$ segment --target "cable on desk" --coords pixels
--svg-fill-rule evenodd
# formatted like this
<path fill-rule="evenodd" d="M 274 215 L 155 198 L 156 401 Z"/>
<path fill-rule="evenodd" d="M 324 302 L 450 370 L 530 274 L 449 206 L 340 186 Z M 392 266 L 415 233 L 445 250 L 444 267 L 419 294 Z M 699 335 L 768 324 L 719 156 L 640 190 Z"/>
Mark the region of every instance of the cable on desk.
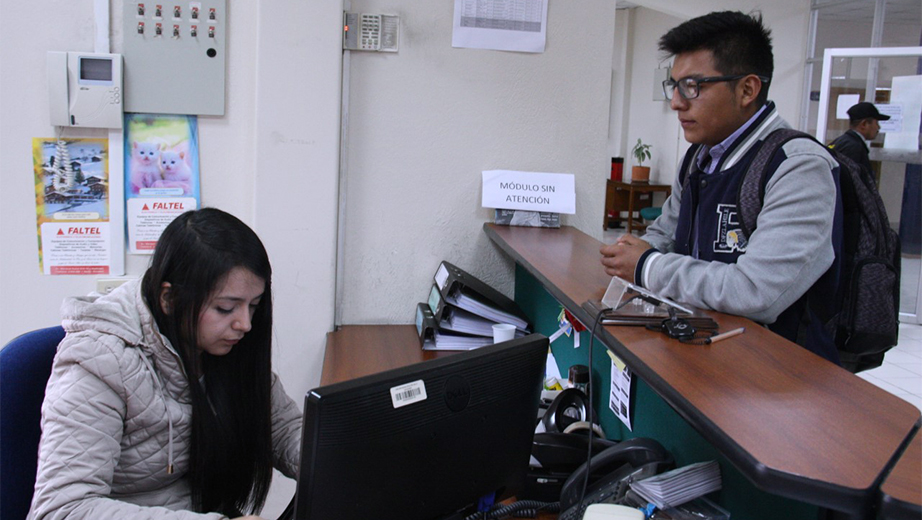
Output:
<path fill-rule="evenodd" d="M 530 500 L 521 500 L 507 505 L 497 504 L 489 511 L 487 518 L 494 519 L 499 519 L 508 517 L 525 518 L 535 518 L 540 511 L 553 513 L 559 512 L 560 506 L 559 502 L 545 502 Z M 479 520 L 481 516 L 480 512 L 465 517 L 465 520 Z"/>

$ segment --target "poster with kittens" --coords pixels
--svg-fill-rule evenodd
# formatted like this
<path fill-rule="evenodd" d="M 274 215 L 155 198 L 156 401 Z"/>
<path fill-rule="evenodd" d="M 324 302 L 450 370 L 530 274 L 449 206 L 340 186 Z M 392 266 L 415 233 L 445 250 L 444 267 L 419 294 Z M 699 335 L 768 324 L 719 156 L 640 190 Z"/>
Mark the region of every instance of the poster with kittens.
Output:
<path fill-rule="evenodd" d="M 135 254 L 151 254 L 163 229 L 179 214 L 199 207 L 200 197 L 199 150 L 198 143 L 197 121 L 196 116 L 151 114 L 125 114 L 125 141 L 124 139 L 126 212 L 129 252 Z"/>

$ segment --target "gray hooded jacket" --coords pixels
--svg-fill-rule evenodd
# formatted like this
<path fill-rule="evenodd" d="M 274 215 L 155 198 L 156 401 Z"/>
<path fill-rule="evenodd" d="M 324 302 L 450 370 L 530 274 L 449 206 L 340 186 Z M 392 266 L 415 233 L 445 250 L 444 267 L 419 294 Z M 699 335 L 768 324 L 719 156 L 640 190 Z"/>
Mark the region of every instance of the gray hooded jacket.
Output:
<path fill-rule="evenodd" d="M 221 515 L 191 513 L 191 489 L 186 475 L 190 465 L 192 408 L 190 391 L 179 356 L 165 337 L 161 335 L 140 293 L 140 281 L 127 283 L 104 297 L 69 298 L 62 304 L 63 326 L 67 334 L 58 348 L 42 409 L 42 434 L 35 490 L 29 519 L 215 519 L 225 518 Z M 273 373 L 272 392 L 272 426 L 274 466 L 286 476 L 296 477 L 299 462 L 301 413 Z"/>

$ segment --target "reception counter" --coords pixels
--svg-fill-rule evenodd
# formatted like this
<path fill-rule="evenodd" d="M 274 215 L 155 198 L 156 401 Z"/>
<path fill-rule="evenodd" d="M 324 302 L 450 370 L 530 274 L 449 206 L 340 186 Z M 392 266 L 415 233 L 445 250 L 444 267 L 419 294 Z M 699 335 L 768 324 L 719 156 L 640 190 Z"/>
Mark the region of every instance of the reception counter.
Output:
<path fill-rule="evenodd" d="M 879 517 L 883 520 L 917 520 L 922 519 L 922 433 L 917 432 L 881 486 L 881 501 Z"/>
<path fill-rule="evenodd" d="M 718 457 L 725 478 L 721 500 L 735 518 L 815 518 L 819 508 L 841 512 L 846 517 L 862 518 L 873 515 L 882 481 L 919 425 L 919 409 L 746 319 L 712 312 L 722 332 L 744 326 L 746 333 L 709 346 L 688 345 L 640 327 L 599 326 L 596 343 L 603 354 L 594 353 L 593 384 L 602 391 L 596 392 L 595 409 L 601 411 L 603 425 L 610 437 L 651 436 L 675 453 L 680 465 Z M 530 318 L 536 331 L 548 335 L 557 329 L 555 318 L 562 306 L 590 329 L 595 318 L 580 306 L 589 299 L 600 300 L 610 280 L 599 263 L 601 242 L 573 228 L 550 229 L 484 225 L 486 235 L 516 263 L 516 300 Z M 609 383 L 606 349 L 625 362 L 637 379 L 633 402 L 633 430 L 626 429 L 608 412 L 607 387 Z M 575 349 L 565 336 L 552 346 L 563 371 L 574 362 L 586 363 L 589 339 L 586 332 L 580 349 Z"/>

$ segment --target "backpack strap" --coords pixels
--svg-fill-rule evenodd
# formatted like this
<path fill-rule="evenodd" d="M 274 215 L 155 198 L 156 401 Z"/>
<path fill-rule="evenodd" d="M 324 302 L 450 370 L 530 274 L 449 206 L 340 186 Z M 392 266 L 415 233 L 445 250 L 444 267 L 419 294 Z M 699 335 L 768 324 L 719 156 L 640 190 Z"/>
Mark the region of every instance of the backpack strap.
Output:
<path fill-rule="evenodd" d="M 816 141 L 813 137 L 806 133 L 788 128 L 779 128 L 774 131 L 761 143 L 740 184 L 737 200 L 737 209 L 743 234 L 748 240 L 756 228 L 757 218 L 763 206 L 764 198 L 764 190 L 769 173 L 769 168 L 777 153 L 785 143 L 795 138 L 807 138 Z"/>
<path fill-rule="evenodd" d="M 696 167 L 696 160 L 698 155 L 703 147 L 703 145 L 699 144 L 690 147 L 686 153 L 679 171 L 679 180 L 682 187 L 682 192 L 685 193 L 690 181 L 691 175 Z"/>

